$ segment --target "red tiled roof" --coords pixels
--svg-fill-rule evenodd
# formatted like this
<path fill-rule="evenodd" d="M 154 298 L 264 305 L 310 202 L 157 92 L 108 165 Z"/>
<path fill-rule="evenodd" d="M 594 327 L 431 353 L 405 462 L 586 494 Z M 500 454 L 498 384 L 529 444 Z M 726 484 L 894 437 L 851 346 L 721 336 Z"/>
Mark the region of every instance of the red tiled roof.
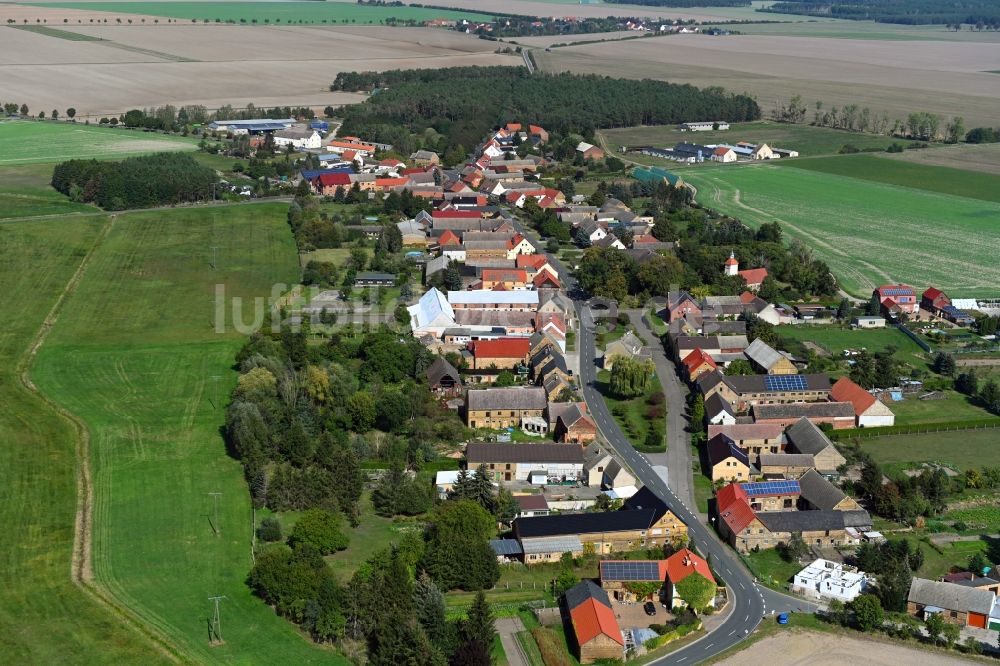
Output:
<path fill-rule="evenodd" d="M 528 279 L 526 271 L 522 269 L 486 268 L 482 271 L 482 276 L 483 281 L 510 281 L 526 283 Z"/>
<path fill-rule="evenodd" d="M 932 287 L 928 287 L 922 295 L 923 299 L 933 300 L 939 297 L 944 295 L 942 291 L 936 288 Z"/>
<path fill-rule="evenodd" d="M 738 275 L 742 277 L 746 283 L 751 285 L 762 283 L 768 274 L 767 268 L 756 268 L 754 269 L 749 269 L 738 272 Z"/>
<path fill-rule="evenodd" d="M 517 255 L 515 259 L 516 265 L 519 268 L 532 268 L 538 270 L 547 263 L 547 257 L 543 254 L 534 254 L 530 255 Z"/>
<path fill-rule="evenodd" d="M 867 391 L 855 383 L 849 377 L 842 377 L 831 387 L 831 396 L 835 402 L 850 402 L 853 406 L 856 415 L 860 415 L 876 402 L 876 398 Z"/>
<path fill-rule="evenodd" d="M 341 155 L 345 160 L 352 161 L 357 157 L 357 151 L 351 150 L 345 150 Z"/>
<path fill-rule="evenodd" d="M 633 241 L 633 245 L 650 244 L 660 243 L 655 237 L 650 234 L 641 234 L 634 237 Z"/>
<path fill-rule="evenodd" d="M 405 177 L 399 177 L 395 178 L 376 178 L 375 183 L 376 187 L 386 188 L 399 187 L 403 186 L 409 183 L 409 179 Z"/>
<path fill-rule="evenodd" d="M 373 152 L 375 151 L 375 146 L 351 141 L 339 141 L 336 140 L 329 142 L 328 146 L 336 148 L 351 149 L 360 151 Z"/>
<path fill-rule="evenodd" d="M 379 161 L 378 164 L 380 166 L 396 166 L 404 163 L 398 159 L 388 158 Z"/>
<path fill-rule="evenodd" d="M 740 296 L 740 301 L 742 304 L 746 304 L 750 303 L 755 300 L 757 296 L 751 292 L 745 290 Z"/>
<path fill-rule="evenodd" d="M 547 270 L 541 270 L 537 272 L 532 281 L 533 285 L 537 288 L 544 284 L 548 283 L 554 285 L 555 288 L 561 288 L 561 285 L 558 279 Z"/>
<path fill-rule="evenodd" d="M 717 364 L 712 357 L 700 348 L 697 348 L 687 355 L 682 361 L 686 367 L 689 375 L 702 365 L 707 364 L 713 369 L 717 368 Z"/>
<path fill-rule="evenodd" d="M 451 230 L 446 230 L 439 238 L 439 246 L 456 245 L 460 245 L 461 243 L 460 238 Z"/>
<path fill-rule="evenodd" d="M 545 130 L 539 126 L 535 125 L 529 125 L 529 132 L 532 134 L 538 134 Z"/>
<path fill-rule="evenodd" d="M 738 265 L 739 262 L 735 258 L 731 256 L 731 257 L 727 258 L 725 262 L 726 267 L 727 266 L 732 265 Z"/>
<path fill-rule="evenodd" d="M 732 483 L 720 489 L 716 495 L 717 507 L 720 513 L 729 507 L 729 505 L 738 500 L 746 501 L 748 497 L 743 489 L 739 484 Z"/>
<path fill-rule="evenodd" d="M 521 123 L 506 123 L 505 129 L 509 132 L 515 132 L 520 131 L 522 127 Z"/>
<path fill-rule="evenodd" d="M 714 152 L 712 153 L 715 155 L 724 155 L 731 151 L 731 148 L 730 148 L 722 146 L 717 148 L 716 148 Z"/>
<path fill-rule="evenodd" d="M 411 168 L 406 168 L 399 172 L 403 175 L 410 175 L 420 173 L 425 173 L 427 169 L 420 167 L 415 167 Z"/>
<path fill-rule="evenodd" d="M 350 175 L 346 173 L 325 173 L 317 176 L 314 182 L 318 182 L 322 187 L 341 186 L 351 187 Z"/>
<path fill-rule="evenodd" d="M 714 424 L 708 426 L 708 439 L 710 440 L 717 434 L 724 434 L 735 441 L 748 440 L 779 440 L 785 428 L 780 424 L 732 424 L 724 425 Z"/>
<path fill-rule="evenodd" d="M 541 332 L 550 324 L 554 325 L 557 330 L 564 335 L 567 329 L 565 321 L 561 313 L 550 313 L 544 312 L 537 315 L 535 330 Z"/>
<path fill-rule="evenodd" d="M 698 573 L 714 583 L 714 578 L 706 560 L 687 548 L 683 548 L 672 555 L 666 561 L 667 576 L 671 582 L 675 584 L 686 578 L 693 573 Z"/>
<path fill-rule="evenodd" d="M 723 510 L 720 510 L 720 516 L 734 534 L 739 534 L 749 525 L 754 521 L 756 517 L 748 502 L 744 499 L 738 499 Z"/>
<path fill-rule="evenodd" d="M 595 599 L 589 598 L 571 610 L 571 619 L 577 639 L 578 645 L 584 645 L 600 635 L 604 634 L 624 647 L 624 641 L 613 611 L 610 607 L 599 602 Z"/>
<path fill-rule="evenodd" d="M 501 338 L 493 340 L 479 340 L 469 344 L 476 358 L 524 358 L 530 352 L 530 342 L 528 338 Z"/>

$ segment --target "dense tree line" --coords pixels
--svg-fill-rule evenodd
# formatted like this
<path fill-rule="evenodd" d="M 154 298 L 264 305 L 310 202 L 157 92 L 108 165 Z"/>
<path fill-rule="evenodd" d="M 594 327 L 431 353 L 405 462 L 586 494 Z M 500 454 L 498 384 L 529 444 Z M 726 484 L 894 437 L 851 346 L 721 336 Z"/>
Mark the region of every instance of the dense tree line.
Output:
<path fill-rule="evenodd" d="M 428 351 L 414 340 L 399 341 L 398 335 L 387 329 L 381 329 L 359 336 L 348 330 L 336 332 L 325 346 L 306 345 L 306 331 L 285 331 L 278 335 L 253 334 L 236 358 L 241 373 L 227 411 L 226 432 L 232 454 L 242 460 L 255 505 L 281 511 L 320 508 L 341 511 L 353 521 L 357 519 L 357 502 L 363 488 L 359 461 L 372 458 L 403 467 L 417 466 L 435 457 L 433 443 L 440 440 L 457 441 L 463 430 L 457 418 L 439 406 L 423 382 L 425 370 L 433 360 Z"/>
<path fill-rule="evenodd" d="M 330 87 L 334 91 L 380 90 L 364 103 L 344 108 L 345 123 L 340 131 L 403 147 L 412 133 L 421 133 L 430 127 L 444 137 L 448 146 L 478 144 L 491 128 L 517 118 L 530 119 L 553 133 L 564 135 L 575 132 L 590 136 L 595 128 L 676 123 L 693 118 L 713 117 L 733 122 L 760 118 L 760 108 L 750 96 L 728 94 L 720 88 L 703 89 L 651 80 L 636 81 L 589 75 L 528 73 L 525 68 L 497 67 L 462 67 L 431 70 L 396 70 L 384 72 L 340 72 Z"/>
<path fill-rule="evenodd" d="M 190 155 L 179 153 L 160 153 L 146 156 L 128 158 L 122 161 L 72 160 L 58 164 L 54 170 L 51 183 L 54 188 L 77 202 L 94 203 L 108 211 L 169 205 L 204 200 L 212 197 L 216 178 L 214 171 L 197 163 Z"/>
<path fill-rule="evenodd" d="M 395 665 L 400 664 L 489 666 L 489 654 L 495 635 L 493 612 L 481 590 L 494 585 L 499 576 L 499 567 L 486 539 L 492 528 L 490 516 L 473 502 L 445 502 L 431 517 L 426 533 L 408 532 L 397 543 L 381 551 L 362 564 L 346 584 L 340 584 L 318 548 L 308 541 L 289 539 L 289 544 L 269 547 L 259 555 L 247 581 L 253 591 L 280 614 L 301 627 L 319 642 L 361 642 L 367 653 L 367 664 Z M 463 619 L 447 620 L 443 591 L 461 587 L 480 590 Z"/>
<path fill-rule="evenodd" d="M 778 2 L 757 11 L 823 16 L 854 20 L 873 20 L 877 22 L 918 25 L 934 24 L 951 25 L 969 24 L 981 29 L 1000 26 L 1000 0 L 964 0 L 960 2 L 951 2 L 947 0 L 912 0 L 902 3 L 897 0 L 868 0 L 862 3 L 833 0 L 821 1 L 807 0 L 802 2 Z"/>
<path fill-rule="evenodd" d="M 1000 128 L 978 127 L 971 130 L 967 133 L 965 141 L 969 143 L 995 143 L 1000 142 Z"/>

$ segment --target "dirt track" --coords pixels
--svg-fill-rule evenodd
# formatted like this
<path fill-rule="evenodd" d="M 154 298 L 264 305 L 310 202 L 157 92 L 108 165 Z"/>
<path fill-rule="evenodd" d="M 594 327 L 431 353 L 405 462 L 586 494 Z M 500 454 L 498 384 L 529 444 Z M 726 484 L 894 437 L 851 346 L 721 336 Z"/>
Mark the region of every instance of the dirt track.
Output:
<path fill-rule="evenodd" d="M 948 655 L 887 643 L 844 636 L 792 630 L 759 641 L 748 648 L 729 657 L 719 663 L 726 666 L 745 666 L 749 664 L 766 664 L 770 666 L 842 666 L 846 664 L 863 664 L 867 666 L 897 666 L 901 664 L 911 664 L 923 666 L 968 666 L 976 662 Z"/>

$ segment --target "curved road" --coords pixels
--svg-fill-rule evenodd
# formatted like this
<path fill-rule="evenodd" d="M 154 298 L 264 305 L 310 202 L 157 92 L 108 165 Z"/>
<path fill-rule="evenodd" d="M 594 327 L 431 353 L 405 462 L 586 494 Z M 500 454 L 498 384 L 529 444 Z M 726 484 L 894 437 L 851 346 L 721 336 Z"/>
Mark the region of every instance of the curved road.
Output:
<path fill-rule="evenodd" d="M 747 637 L 768 614 L 787 611 L 814 611 L 815 605 L 756 584 L 755 580 L 731 549 L 716 536 L 668 486 L 666 482 L 652 467 L 646 458 L 634 449 L 621 430 L 596 387 L 595 321 L 575 278 L 554 254 L 547 255 L 559 273 L 566 291 L 573 300 L 579 321 L 578 343 L 580 362 L 580 384 L 585 400 L 602 433 L 621 459 L 627 462 L 638 480 L 657 494 L 678 517 L 688 526 L 690 541 L 706 558 L 710 557 L 712 567 L 729 589 L 731 609 L 724 623 L 693 643 L 653 661 L 649 664 L 688 666 L 708 659 L 731 647 Z M 544 246 L 536 233 L 515 221 L 514 227 L 539 248 Z M 690 474 L 690 463 L 685 473 Z"/>

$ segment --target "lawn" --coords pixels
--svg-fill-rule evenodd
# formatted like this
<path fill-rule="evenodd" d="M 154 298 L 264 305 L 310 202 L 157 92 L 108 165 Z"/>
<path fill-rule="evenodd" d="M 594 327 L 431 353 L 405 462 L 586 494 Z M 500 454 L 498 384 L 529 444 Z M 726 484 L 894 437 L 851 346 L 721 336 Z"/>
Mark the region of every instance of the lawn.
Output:
<path fill-rule="evenodd" d="M 749 562 L 751 571 L 770 587 L 787 590 L 794 575 L 802 569 L 801 565 L 794 561 L 790 562 L 782 558 L 777 548 L 773 548 L 749 553 L 742 558 Z"/>
<path fill-rule="evenodd" d="M 645 453 L 654 453 L 666 451 L 665 442 L 658 447 L 652 448 L 644 445 L 645 439 L 650 428 L 651 421 L 647 417 L 648 404 L 646 399 L 653 394 L 662 391 L 661 385 L 658 378 L 654 376 L 648 381 L 646 391 L 643 395 L 629 399 L 622 399 L 612 396 L 609 391 L 610 371 L 600 370 L 597 375 L 597 387 L 605 399 L 612 414 L 615 418 L 625 435 L 636 449 Z M 666 424 L 664 418 L 663 426 L 665 430 Z"/>
<path fill-rule="evenodd" d="M 945 390 L 940 393 L 945 397 L 938 399 L 920 400 L 917 395 L 908 394 L 903 401 L 889 403 L 890 409 L 896 414 L 896 425 L 925 424 L 960 421 L 978 421 L 994 418 L 991 413 L 962 394 L 952 390 Z"/>
<path fill-rule="evenodd" d="M 486 14 L 457 10 L 443 10 L 418 7 L 361 5 L 347 2 L 316 2 L 306 1 L 241 3 L 208 1 L 204 2 L 141 2 L 75 2 L 39 3 L 39 6 L 129 14 L 135 14 L 191 20 L 251 22 L 316 23 L 340 23 L 373 24 L 383 23 L 389 18 L 404 20 L 424 21 L 436 18 L 477 21 L 490 21 L 494 17 Z"/>
<path fill-rule="evenodd" d="M 698 512 L 704 514 L 708 514 L 708 503 L 714 496 L 714 489 L 711 479 L 699 472 L 693 473 L 693 490 Z"/>
<path fill-rule="evenodd" d="M 85 422 L 91 434 L 91 469 L 94 482 L 93 575 L 135 616 L 164 635 L 186 662 L 337 662 L 336 654 L 312 646 L 296 629 L 251 595 L 244 581 L 251 566 L 252 512 L 240 464 L 227 455 L 219 430 L 224 421 L 224 405 L 236 379 L 232 358 L 243 338 L 229 326 L 220 334 L 213 325 L 216 285 L 225 285 L 228 298 L 267 297 L 274 282 L 291 282 L 299 274 L 295 248 L 285 220 L 284 204 L 120 214 L 38 356 L 33 376 L 40 389 Z M 205 628 L 211 611 L 208 596 L 225 595 L 221 606 L 226 644 L 209 648 Z M 217 535 L 209 522 L 213 504 L 209 493 L 219 493 Z M 210 268 L 211 246 L 218 247 L 218 270 Z"/>
<path fill-rule="evenodd" d="M 702 144 L 747 142 L 766 143 L 770 146 L 799 151 L 801 156 L 836 155 L 845 144 L 851 144 L 860 149 L 875 148 L 884 149 L 895 142 L 906 144 L 911 142 L 888 137 L 806 125 L 788 124 L 765 121 L 743 123 L 734 123 L 729 130 L 694 132 L 682 132 L 672 125 L 635 127 L 600 131 L 606 139 L 609 148 L 616 151 L 622 146 L 639 146 L 648 145 L 662 148 L 671 147 L 682 140 Z M 682 166 L 674 162 L 659 158 L 649 158 L 652 164 Z M 629 160 L 637 156 L 629 155 Z M 798 158 L 788 161 L 796 162 Z"/>
<path fill-rule="evenodd" d="M 168 663 L 166 658 L 70 581 L 76 499 L 74 428 L 36 394 L 27 391 L 17 378 L 32 340 L 96 239 L 105 220 L 102 216 L 69 220 L 0 223 L 0 288 L 3 292 L 6 323 L 0 337 L 0 436 L 6 457 L 0 472 L 4 500 L 0 505 L 0 523 L 6 526 L 5 545 L 0 551 L 0 566 L 5 580 L 0 597 L 0 624 L 6 628 L 0 636 L 0 659 L 5 663 L 65 663 L 69 654 L 75 663 Z"/>
<path fill-rule="evenodd" d="M 882 329 L 852 329 L 848 326 L 830 325 L 798 325 L 796 326 L 783 326 L 778 329 L 779 334 L 783 340 L 799 343 L 809 341 L 821 347 L 834 358 L 843 359 L 843 351 L 849 349 L 856 350 L 865 349 L 872 353 L 882 352 L 891 347 L 896 347 L 894 358 L 918 367 L 924 367 L 929 360 L 926 353 L 909 337 L 894 327 L 889 327 Z"/>
<path fill-rule="evenodd" d="M 97 208 L 84 204 L 74 203 L 51 187 L 52 166 L 44 164 L 26 164 L 14 166 L 0 166 L 0 219 L 5 219 L 45 215 L 62 215 L 86 212 L 98 212 Z M 0 122 L 0 135 L 3 131 L 3 124 Z"/>
<path fill-rule="evenodd" d="M 403 520 L 396 522 L 392 519 L 378 516 L 371 505 L 370 496 L 365 495 L 360 502 L 360 522 L 358 526 L 349 530 L 350 543 L 348 548 L 327 558 L 329 564 L 340 580 L 347 581 L 357 569 L 379 551 L 399 540 L 407 530 L 423 530 L 423 523 L 416 520 L 409 521 Z"/>
<path fill-rule="evenodd" d="M 0 166 L 18 164 L 62 162 L 70 159 L 115 158 L 166 151 L 195 150 L 198 143 L 192 138 L 121 129 L 114 129 L 78 123 L 43 121 L 0 121 Z"/>
<path fill-rule="evenodd" d="M 904 161 L 873 155 L 848 155 L 819 159 L 797 160 L 778 160 L 777 165 L 895 185 L 998 203 L 1000 199 L 1000 175 Z"/>
<path fill-rule="evenodd" d="M 868 299 L 874 286 L 899 280 L 913 285 L 921 291 L 931 283 L 957 298 L 993 294 L 1000 279 L 1000 266 L 995 262 L 992 249 L 1000 242 L 1000 233 L 995 222 L 1000 214 L 1000 204 L 913 188 L 809 170 L 761 164 L 745 166 L 708 167 L 686 170 L 684 178 L 698 188 L 698 202 L 737 217 L 752 226 L 779 220 L 788 236 L 800 238 L 819 257 L 827 261 L 844 290 Z M 886 171 L 901 162 L 886 160 Z"/>
<path fill-rule="evenodd" d="M 946 464 L 962 470 L 974 467 L 979 468 L 985 465 L 1000 465 L 1000 430 L 971 430 L 920 434 L 894 435 L 860 440 L 863 450 L 871 454 L 875 461 L 881 464 L 899 467 L 926 462 L 937 462 Z"/>

